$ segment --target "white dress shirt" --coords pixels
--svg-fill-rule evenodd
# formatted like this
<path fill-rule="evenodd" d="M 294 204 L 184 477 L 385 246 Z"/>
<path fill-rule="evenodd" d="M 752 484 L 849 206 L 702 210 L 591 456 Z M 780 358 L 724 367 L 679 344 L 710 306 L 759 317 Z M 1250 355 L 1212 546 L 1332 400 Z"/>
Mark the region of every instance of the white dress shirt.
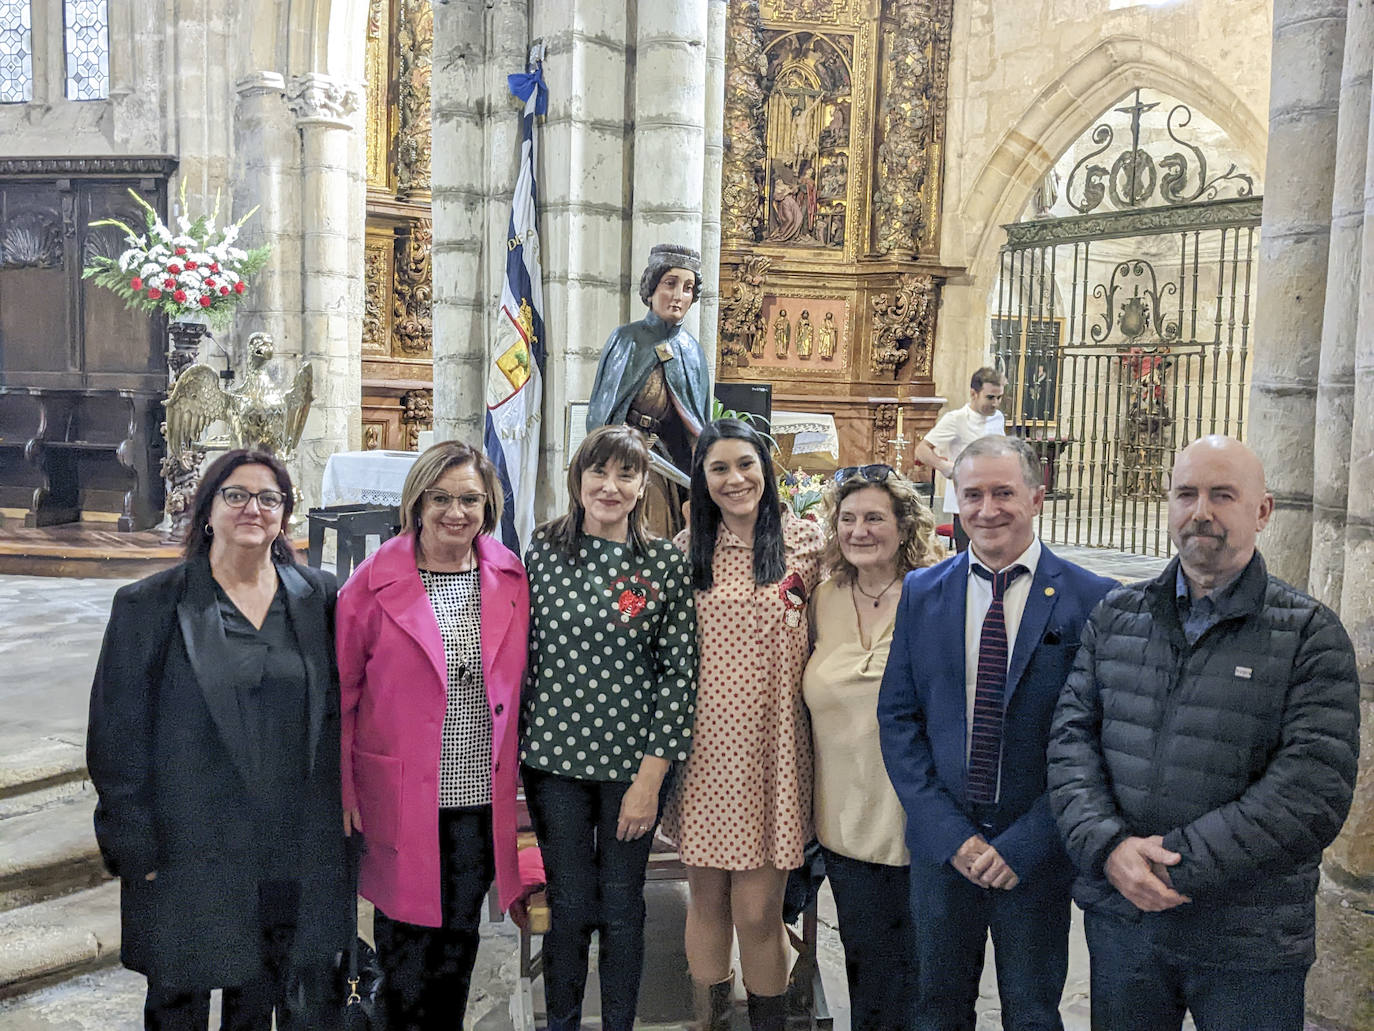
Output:
<path fill-rule="evenodd" d="M 965 632 L 966 746 L 966 757 L 971 747 L 971 733 L 982 627 L 993 600 L 992 583 L 972 571 L 975 564 L 991 572 L 1000 572 L 979 558 L 975 547 L 970 546 L 967 583 Z M 1014 651 L 1018 632 L 1042 549 L 1038 536 L 1023 553 L 1004 568 L 1021 564 L 1028 570 L 1007 587 L 1002 600 L 1008 646 L 1007 655 L 1009 669 Z"/>

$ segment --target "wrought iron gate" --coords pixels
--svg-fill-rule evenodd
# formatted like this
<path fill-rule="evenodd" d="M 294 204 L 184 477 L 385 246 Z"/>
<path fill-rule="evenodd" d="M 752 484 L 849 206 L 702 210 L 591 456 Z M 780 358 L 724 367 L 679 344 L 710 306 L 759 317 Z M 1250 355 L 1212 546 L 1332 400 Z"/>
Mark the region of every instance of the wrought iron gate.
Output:
<path fill-rule="evenodd" d="M 1192 119 L 1184 104 L 1173 105 L 1165 122 L 1168 138 L 1191 153 L 1192 162 L 1180 150 L 1156 160 L 1141 146 L 1142 116 L 1160 104 L 1145 104 L 1138 89 L 1132 106 L 1115 109 L 1131 116 L 1131 143 L 1109 167 L 1093 162 L 1111 146 L 1112 127 L 1104 121 L 1090 135 L 1096 149 L 1079 160 L 1066 180 L 1064 201 L 1078 214 L 1036 218 L 1007 226 L 991 328 L 993 359 L 1009 378 L 1003 404 L 1010 431 L 1031 440 L 1044 461 L 1048 490 L 1039 532 L 1045 540 L 1159 555 L 1170 553 L 1164 501 L 1175 454 L 1193 439 L 1212 432 L 1243 436 L 1261 198 L 1252 195 L 1252 181 L 1232 166 L 1209 180 L 1204 152 L 1175 134 Z M 1211 200 L 1228 187 L 1240 196 Z"/>

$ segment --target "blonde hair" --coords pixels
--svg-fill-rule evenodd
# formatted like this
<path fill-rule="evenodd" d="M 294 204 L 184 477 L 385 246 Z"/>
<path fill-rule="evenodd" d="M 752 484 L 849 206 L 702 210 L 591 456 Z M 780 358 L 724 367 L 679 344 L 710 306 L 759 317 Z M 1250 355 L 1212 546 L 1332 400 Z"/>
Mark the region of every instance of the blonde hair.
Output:
<path fill-rule="evenodd" d="M 413 464 L 404 482 L 401 495 L 400 512 L 402 533 L 418 532 L 421 512 L 424 503 L 423 492 L 431 488 L 450 469 L 473 464 L 482 482 L 486 496 L 480 533 L 493 533 L 499 526 L 504 503 L 504 495 L 495 468 L 481 451 L 459 441 L 446 441 L 432 445 Z"/>
<path fill-rule="evenodd" d="M 857 570 L 842 554 L 839 543 L 838 522 L 842 500 L 867 487 L 879 488 L 888 494 L 898 526 L 899 540 L 896 557 L 898 575 L 939 562 L 948 554 L 936 535 L 936 521 L 931 509 L 922 502 L 912 482 L 894 471 L 882 481 L 875 482 L 856 475 L 837 484 L 833 482 L 826 488 L 824 498 L 827 541 L 822 557 L 823 567 L 843 584 L 853 584 Z"/>

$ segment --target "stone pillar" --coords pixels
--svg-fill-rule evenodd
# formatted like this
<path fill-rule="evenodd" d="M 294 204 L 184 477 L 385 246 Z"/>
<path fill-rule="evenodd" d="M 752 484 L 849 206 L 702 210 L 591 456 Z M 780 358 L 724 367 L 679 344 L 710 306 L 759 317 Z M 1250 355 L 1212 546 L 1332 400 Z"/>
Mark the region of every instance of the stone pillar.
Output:
<path fill-rule="evenodd" d="M 300 139 L 293 114 L 285 102 L 285 78 L 273 71 L 260 71 L 239 80 L 235 88 L 238 96 L 235 118 L 235 165 L 232 212 L 236 220 L 256 206 L 260 208 L 243 227 L 241 238 L 246 246 L 270 245 L 272 254 L 236 312 L 235 368 L 243 368 L 243 348 L 249 334 L 261 330 L 271 334 L 279 351 L 300 354 L 302 343 L 300 316 L 302 260 L 300 174 Z"/>
<path fill-rule="evenodd" d="M 1371 69 L 1374 65 L 1374 41 L 1370 40 L 1374 14 L 1367 0 L 1352 0 L 1349 5 L 1341 83 L 1327 284 L 1322 324 L 1321 351 L 1315 425 L 1321 428 L 1314 440 L 1314 491 L 1312 550 L 1309 589 L 1315 596 L 1338 611 L 1341 605 L 1353 401 L 1355 344 L 1358 323 L 1362 241 L 1366 231 L 1365 213 L 1366 153 L 1368 148 L 1371 101 Z"/>
<path fill-rule="evenodd" d="M 1361 733 L 1359 774 L 1352 808 L 1341 835 L 1324 856 L 1322 884 L 1317 899 L 1317 962 L 1308 981 L 1308 1011 L 1318 1027 L 1344 1031 L 1374 1027 L 1374 865 L 1374 590 L 1374 461 L 1374 349 L 1374 113 L 1371 109 L 1368 74 L 1370 53 L 1374 51 L 1374 25 L 1367 0 L 1352 0 L 1346 54 L 1360 54 L 1365 72 L 1363 99 L 1367 138 L 1363 187 L 1363 220 L 1357 269 L 1348 266 L 1340 271 L 1359 286 L 1340 285 L 1349 306 L 1337 314 L 1353 331 L 1353 353 L 1348 365 L 1353 374 L 1353 387 L 1345 416 L 1349 430 L 1348 472 L 1336 465 L 1327 475 L 1346 482 L 1348 498 L 1344 529 L 1343 580 L 1351 588 L 1340 592 L 1340 614 L 1355 646 L 1361 682 Z M 1337 427 L 1322 421 L 1318 436 L 1336 435 Z M 1342 110 L 1342 132 L 1349 125 Z"/>
<path fill-rule="evenodd" d="M 713 383 L 717 346 L 719 304 L 719 276 L 721 243 L 722 173 L 724 134 L 725 47 L 728 13 L 728 0 L 709 0 L 707 14 L 703 201 L 701 236 L 702 240 L 703 296 L 699 304 L 699 339 L 711 370 Z"/>
<path fill-rule="evenodd" d="M 1271 72 L 1270 117 L 1264 213 L 1258 269 L 1256 331 L 1249 426 L 1264 428 L 1248 437 L 1264 462 L 1277 507 L 1265 539 L 1284 543 L 1274 553 L 1271 571 L 1289 582 L 1306 583 L 1312 535 L 1313 446 L 1322 313 L 1326 283 L 1346 0 L 1275 0 Z"/>
<path fill-rule="evenodd" d="M 453 0 L 434 6 L 434 61 L 431 80 L 432 142 L 431 181 L 433 232 L 433 358 L 435 439 L 480 440 L 485 401 L 484 396 L 487 310 L 482 263 L 485 195 L 482 108 L 486 37 L 484 0 Z"/>
<path fill-rule="evenodd" d="M 636 54 L 634 69 L 633 206 L 631 265 L 640 269 L 652 246 L 660 242 L 680 243 L 703 251 L 702 236 L 706 144 L 707 78 L 707 0 L 666 3 L 661 0 L 641 0 L 637 5 Z M 694 306 L 686 321 L 687 328 L 699 336 L 700 307 Z M 717 244 L 716 269 L 720 265 Z"/>
<path fill-rule="evenodd" d="M 565 0 L 532 4 L 531 35 L 546 40 L 544 71 L 550 92 L 548 116 L 539 127 L 541 154 L 539 173 L 547 358 L 539 493 L 535 512 L 543 519 L 565 509 L 564 430 L 568 402 L 588 400 L 602 346 L 613 328 L 644 313 L 637 295 L 638 274 L 648 253 L 631 253 L 628 212 L 633 204 L 631 164 L 626 151 L 631 132 L 626 105 L 627 62 L 636 64 L 626 45 L 633 31 L 624 4 L 608 4 L 600 0 Z"/>
<path fill-rule="evenodd" d="M 306 504 L 318 504 L 323 467 L 332 452 L 360 447 L 361 341 L 351 335 L 352 326 L 361 324 L 350 308 L 355 295 L 354 281 L 361 268 L 361 255 L 355 254 L 352 237 L 359 232 L 363 213 L 349 210 L 353 193 L 350 160 L 354 155 L 350 137 L 360 131 L 353 121 L 360 104 L 360 89 L 327 76 L 313 73 L 291 78 L 287 85 L 286 97 L 301 135 L 302 290 L 300 359 L 314 363 L 315 399 L 298 452 L 297 473 Z"/>

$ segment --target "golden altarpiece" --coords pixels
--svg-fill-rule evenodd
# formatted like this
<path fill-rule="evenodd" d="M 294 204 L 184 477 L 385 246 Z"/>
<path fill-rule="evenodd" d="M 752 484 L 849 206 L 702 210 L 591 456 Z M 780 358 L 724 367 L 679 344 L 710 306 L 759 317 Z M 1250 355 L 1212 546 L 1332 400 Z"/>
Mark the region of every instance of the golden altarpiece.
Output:
<path fill-rule="evenodd" d="M 365 258 L 365 308 L 362 341 L 362 425 L 364 448 L 415 449 L 419 432 L 432 426 L 431 151 L 430 85 L 433 47 L 433 0 L 372 0 L 369 11 L 366 54 L 367 82 L 366 139 L 367 199 Z"/>
<path fill-rule="evenodd" d="M 939 411 L 931 377 L 935 323 L 941 285 L 951 270 L 933 262 L 938 236 L 952 0 L 730 0 L 727 35 L 718 380 L 771 382 L 775 409 L 833 413 L 839 434 L 841 464 L 894 460 L 899 415 L 905 440 L 920 440 Z"/>

